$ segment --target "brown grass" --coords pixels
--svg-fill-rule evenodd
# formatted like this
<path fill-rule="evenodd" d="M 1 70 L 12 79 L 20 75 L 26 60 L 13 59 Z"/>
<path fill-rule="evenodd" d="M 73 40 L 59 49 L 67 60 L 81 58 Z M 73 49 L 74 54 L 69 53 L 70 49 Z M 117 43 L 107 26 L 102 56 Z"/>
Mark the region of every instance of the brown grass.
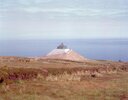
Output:
<path fill-rule="evenodd" d="M 1 84 L 0 89 L 0 99 L 7 100 L 127 100 L 128 98 L 128 87 L 127 82 L 128 84 L 128 79 L 127 77 L 128 73 L 126 72 L 119 72 L 116 74 L 113 73 L 109 74 L 104 74 L 104 76 L 102 77 L 90 78 L 92 77 L 85 77 L 87 78 L 81 81 L 45 81 L 44 79 L 40 79 L 26 80 L 15 81 L 11 84 L 5 85 L 7 84 Z"/>
<path fill-rule="evenodd" d="M 16 80 L 24 80 L 36 78 L 38 74 L 40 74 L 44 76 L 47 76 L 47 72 L 45 72 L 45 70 L 36 69 L 32 68 L 13 68 L 4 67 L 0 68 L 0 83 L 3 83 L 4 82 L 8 84 L 9 83 Z"/>
<path fill-rule="evenodd" d="M 0 100 L 128 100 L 128 69 L 128 65 L 127 63 L 123 63 L 107 61 L 77 62 L 61 60 L 43 60 L 39 61 L 27 62 L 20 60 L 15 62 L 12 58 L 12 61 L 5 62 L 7 61 L 1 62 L 0 63 Z"/>

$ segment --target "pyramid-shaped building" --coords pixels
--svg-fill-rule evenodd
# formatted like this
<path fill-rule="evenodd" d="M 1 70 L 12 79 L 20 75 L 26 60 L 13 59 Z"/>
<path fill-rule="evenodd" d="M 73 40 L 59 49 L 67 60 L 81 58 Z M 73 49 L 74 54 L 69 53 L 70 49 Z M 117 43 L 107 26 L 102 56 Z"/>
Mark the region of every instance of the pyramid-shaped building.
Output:
<path fill-rule="evenodd" d="M 79 61 L 85 61 L 86 59 L 82 56 L 74 51 L 70 49 L 62 43 L 57 47 L 57 48 L 53 50 L 45 56 L 47 57 L 45 58 L 56 59 L 61 59 L 66 60 Z"/>

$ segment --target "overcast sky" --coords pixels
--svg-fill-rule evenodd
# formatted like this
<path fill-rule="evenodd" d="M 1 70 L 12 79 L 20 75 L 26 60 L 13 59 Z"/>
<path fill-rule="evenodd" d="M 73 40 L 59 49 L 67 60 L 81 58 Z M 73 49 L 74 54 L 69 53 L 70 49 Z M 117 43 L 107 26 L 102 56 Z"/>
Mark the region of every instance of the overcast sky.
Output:
<path fill-rule="evenodd" d="M 72 38 L 128 38 L 128 0 L 0 0 L 0 39 L 53 39 Z"/>

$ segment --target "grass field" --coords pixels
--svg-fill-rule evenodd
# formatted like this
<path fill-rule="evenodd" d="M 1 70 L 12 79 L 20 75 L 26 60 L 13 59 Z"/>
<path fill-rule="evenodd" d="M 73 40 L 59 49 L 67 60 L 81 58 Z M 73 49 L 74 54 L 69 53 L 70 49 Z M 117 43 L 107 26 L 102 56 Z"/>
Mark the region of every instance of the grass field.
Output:
<path fill-rule="evenodd" d="M 128 64 L 126 63 L 120 62 L 104 61 L 100 61 L 78 62 L 69 61 L 57 60 L 45 60 L 32 62 L 10 61 L 5 61 L 7 60 L 0 62 L 0 100 L 128 100 L 128 68 Z"/>

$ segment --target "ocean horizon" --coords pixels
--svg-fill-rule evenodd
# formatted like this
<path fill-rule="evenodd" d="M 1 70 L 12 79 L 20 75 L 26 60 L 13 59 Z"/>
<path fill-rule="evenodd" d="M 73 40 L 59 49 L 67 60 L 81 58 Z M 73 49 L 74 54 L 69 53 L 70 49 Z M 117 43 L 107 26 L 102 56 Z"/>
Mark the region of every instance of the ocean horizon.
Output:
<path fill-rule="evenodd" d="M 54 40 L 50 39 L 32 39 L 30 40 L 0 40 L 0 56 L 16 56 L 31 57 L 44 56 L 48 54 L 51 51 L 56 48 L 59 44 L 63 42 L 67 47 L 77 52 L 85 57 L 85 58 L 99 60 L 107 60 L 120 61 L 118 60 L 124 61 L 128 61 L 128 39 L 52 39 Z"/>

